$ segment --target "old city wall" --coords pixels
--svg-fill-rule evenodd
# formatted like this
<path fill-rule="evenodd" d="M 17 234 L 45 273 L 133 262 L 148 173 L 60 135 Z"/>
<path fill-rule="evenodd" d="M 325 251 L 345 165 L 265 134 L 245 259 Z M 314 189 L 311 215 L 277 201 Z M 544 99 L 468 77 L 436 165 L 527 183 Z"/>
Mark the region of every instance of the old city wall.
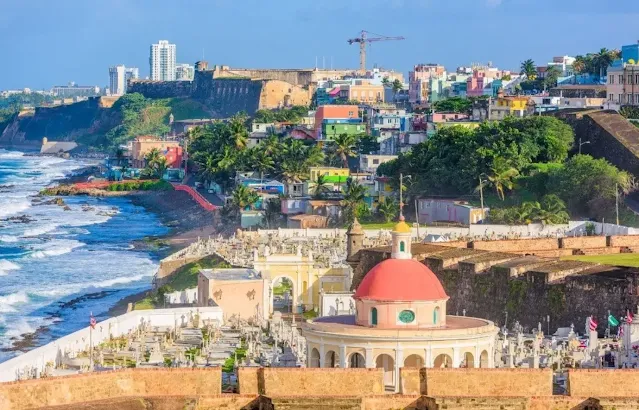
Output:
<path fill-rule="evenodd" d="M 604 158 L 614 165 L 635 175 L 639 175 L 639 133 L 639 129 L 615 111 L 602 111 L 564 112 L 560 111 L 554 115 L 562 119 L 572 126 L 575 132 L 575 140 L 590 141 L 590 143 L 582 146 L 582 153 L 591 155 L 596 158 Z"/>
<path fill-rule="evenodd" d="M 273 109 L 280 108 L 283 104 L 286 106 L 297 105 L 310 106 L 313 92 L 309 88 L 305 88 L 286 82 L 278 80 L 272 80 L 268 81 L 265 81 L 260 94 L 260 100 L 259 109 Z"/>
<path fill-rule="evenodd" d="M 402 394 L 420 394 L 432 397 L 497 397 L 515 397 L 552 396 L 553 392 L 552 375 L 552 369 L 480 369 L 400 368 Z"/>
<path fill-rule="evenodd" d="M 532 250 L 544 251 L 545 250 L 554 250 L 559 248 L 559 241 L 555 238 L 542 239 L 530 239 L 508 240 L 472 241 L 468 247 L 479 250 L 495 251 L 499 252 L 526 253 Z"/>
<path fill-rule="evenodd" d="M 173 259 L 165 259 L 161 261 L 156 276 L 156 281 L 157 283 L 166 281 L 176 270 L 190 263 L 197 262 L 205 257 L 199 256 L 195 256 L 193 257 L 184 257 Z"/>
<path fill-rule="evenodd" d="M 221 393 L 221 368 L 210 368 L 208 369 L 130 369 L 81 375 L 32 380 L 0 384 L 0 408 L 4 410 L 16 410 L 36 408 L 45 406 L 66 405 L 83 402 L 104 400 L 113 398 L 133 396 L 154 396 L 215 395 Z"/>
<path fill-rule="evenodd" d="M 224 78 L 245 77 L 256 80 L 276 80 L 285 82 L 302 87 L 308 87 L 319 80 L 337 79 L 353 74 L 353 70 L 332 70 L 310 69 L 245 69 L 231 68 L 223 66 L 218 66 L 213 70 L 208 72 L 216 78 Z"/>
<path fill-rule="evenodd" d="M 132 81 L 129 85 L 127 91 L 129 93 L 139 93 L 148 98 L 160 99 L 165 98 L 190 97 L 192 93 L 193 83 L 190 81 L 158 81 L 141 80 L 137 81 Z"/>
<path fill-rule="evenodd" d="M 619 369 L 612 371 L 600 369 L 570 369 L 568 372 L 568 393 L 570 396 L 583 397 L 639 397 L 639 370 L 633 369 Z"/>
<path fill-rule="evenodd" d="M 383 369 L 356 369 L 350 368 L 344 369 L 322 368 L 256 368 L 244 367 L 239 369 L 238 373 L 239 393 L 244 394 L 262 394 L 268 396 L 288 396 L 292 395 L 323 396 L 366 396 L 384 393 L 383 376 Z"/>
<path fill-rule="evenodd" d="M 193 89 L 192 98 L 196 99 L 204 104 L 215 118 L 227 118 L 241 111 L 243 111 L 250 115 L 254 114 L 260 107 L 260 100 L 264 83 L 263 81 L 255 81 L 248 78 L 226 78 L 214 79 L 209 72 L 196 72 Z"/>

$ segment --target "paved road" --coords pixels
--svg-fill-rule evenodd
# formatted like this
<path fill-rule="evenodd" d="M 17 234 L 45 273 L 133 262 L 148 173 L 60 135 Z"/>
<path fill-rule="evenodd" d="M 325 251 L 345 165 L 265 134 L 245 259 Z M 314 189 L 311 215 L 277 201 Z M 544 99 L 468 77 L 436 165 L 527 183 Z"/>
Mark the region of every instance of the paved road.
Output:
<path fill-rule="evenodd" d="M 206 190 L 202 188 L 196 188 L 195 186 L 196 178 L 191 175 L 183 183 L 186 185 L 190 186 L 198 192 L 212 204 L 216 206 L 223 207 L 224 205 L 223 201 L 219 198 L 217 194 L 211 194 Z"/>

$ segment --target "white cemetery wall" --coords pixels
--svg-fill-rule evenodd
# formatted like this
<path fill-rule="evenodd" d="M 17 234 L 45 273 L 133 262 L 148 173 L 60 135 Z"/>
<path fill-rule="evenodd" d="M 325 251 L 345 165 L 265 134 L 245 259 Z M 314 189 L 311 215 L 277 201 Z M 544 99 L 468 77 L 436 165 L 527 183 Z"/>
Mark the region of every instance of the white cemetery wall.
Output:
<path fill-rule="evenodd" d="M 320 316 L 325 316 L 346 315 L 351 314 L 350 312 L 351 306 L 356 306 L 353 297 L 352 299 L 353 292 L 332 292 L 330 293 L 322 293 L 320 303 Z"/>

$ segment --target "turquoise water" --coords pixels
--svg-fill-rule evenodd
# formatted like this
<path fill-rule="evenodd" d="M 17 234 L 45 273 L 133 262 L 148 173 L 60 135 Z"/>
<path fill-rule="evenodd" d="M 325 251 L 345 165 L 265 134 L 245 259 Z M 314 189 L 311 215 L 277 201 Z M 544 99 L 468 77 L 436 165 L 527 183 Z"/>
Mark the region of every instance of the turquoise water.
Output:
<path fill-rule="evenodd" d="M 159 235 L 168 232 L 156 216 L 133 204 L 125 198 L 102 198 L 76 197 L 64 198 L 70 210 L 54 204 L 40 204 L 33 202 L 35 194 L 52 182 L 82 165 L 74 161 L 51 158 L 25 156 L 21 153 L 0 150 L 0 362 L 20 353 L 5 350 L 23 335 L 40 329 L 36 343 L 40 345 L 86 326 L 91 312 L 100 320 L 106 317 L 106 312 L 121 298 L 149 287 L 158 262 L 151 252 L 132 250 L 131 241 L 150 235 Z M 17 216 L 27 217 L 18 221 Z"/>

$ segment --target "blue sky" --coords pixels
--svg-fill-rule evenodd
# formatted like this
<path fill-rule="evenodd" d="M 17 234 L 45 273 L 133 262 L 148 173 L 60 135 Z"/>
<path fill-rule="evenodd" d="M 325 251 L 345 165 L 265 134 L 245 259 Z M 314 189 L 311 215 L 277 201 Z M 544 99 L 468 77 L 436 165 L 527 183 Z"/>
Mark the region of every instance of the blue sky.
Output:
<path fill-rule="evenodd" d="M 148 45 L 162 38 L 177 44 L 178 62 L 193 62 L 204 57 L 211 64 L 223 64 L 239 67 L 314 67 L 316 55 L 321 67 L 323 55 L 328 68 L 332 59 L 334 68 L 358 67 L 358 45 L 349 46 L 346 41 L 363 29 L 388 36 L 404 36 L 407 40 L 375 43 L 369 50 L 368 62 L 406 72 L 416 63 L 438 62 L 452 69 L 459 65 L 491 61 L 499 67 L 517 69 L 522 59 L 531 58 L 541 65 L 555 55 L 587 53 L 603 47 L 615 48 L 638 41 L 639 1 L 634 0 L 267 0 L 0 0 L 0 89 L 28 87 L 39 89 L 69 82 L 105 86 L 108 81 L 108 66 L 119 64 L 140 67 L 142 77 L 148 75 Z"/>

